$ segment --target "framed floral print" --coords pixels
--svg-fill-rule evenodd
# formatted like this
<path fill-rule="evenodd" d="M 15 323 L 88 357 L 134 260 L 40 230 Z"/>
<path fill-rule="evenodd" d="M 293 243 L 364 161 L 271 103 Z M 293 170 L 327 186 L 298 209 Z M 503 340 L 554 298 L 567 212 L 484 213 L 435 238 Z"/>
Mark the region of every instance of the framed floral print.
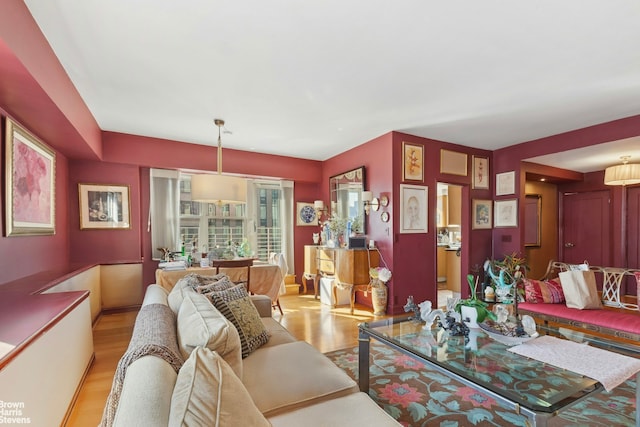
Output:
<path fill-rule="evenodd" d="M 424 167 L 423 146 L 421 145 L 403 142 L 403 181 L 414 181 L 423 182 L 424 176 Z"/>
<path fill-rule="evenodd" d="M 130 210 L 129 187 L 125 185 L 93 184 L 79 184 L 80 222 L 80 229 L 127 229 L 131 228 L 130 217 Z"/>
<path fill-rule="evenodd" d="M 488 158 L 482 157 L 473 156 L 473 176 L 472 189 L 489 189 L 489 162 Z"/>
<path fill-rule="evenodd" d="M 318 225 L 318 220 L 316 211 L 313 203 L 301 202 L 297 202 L 297 206 L 296 213 L 297 211 L 296 220 L 296 225 L 301 226 L 309 226 Z"/>
<path fill-rule="evenodd" d="M 46 145 L 18 124 L 7 117 L 5 123 L 5 172 L 6 192 L 5 209 L 6 213 L 5 230 L 5 236 L 50 235 L 55 234 L 55 151 Z"/>

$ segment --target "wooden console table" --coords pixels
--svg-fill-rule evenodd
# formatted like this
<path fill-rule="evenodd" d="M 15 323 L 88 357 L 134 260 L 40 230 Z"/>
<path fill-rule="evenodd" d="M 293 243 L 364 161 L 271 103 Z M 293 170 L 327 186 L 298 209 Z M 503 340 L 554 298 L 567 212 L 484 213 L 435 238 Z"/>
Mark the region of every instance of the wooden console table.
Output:
<path fill-rule="evenodd" d="M 333 300 L 333 308 L 337 302 L 337 288 L 350 289 L 350 310 L 353 315 L 355 299 L 355 292 L 359 290 L 365 290 L 370 283 L 369 268 L 379 267 L 379 254 L 376 250 L 358 249 L 331 248 L 323 246 L 305 245 L 305 266 L 304 279 L 313 278 L 315 287 L 314 297 L 318 298 L 320 278 L 325 277 L 332 278 L 334 282 L 332 286 Z"/>

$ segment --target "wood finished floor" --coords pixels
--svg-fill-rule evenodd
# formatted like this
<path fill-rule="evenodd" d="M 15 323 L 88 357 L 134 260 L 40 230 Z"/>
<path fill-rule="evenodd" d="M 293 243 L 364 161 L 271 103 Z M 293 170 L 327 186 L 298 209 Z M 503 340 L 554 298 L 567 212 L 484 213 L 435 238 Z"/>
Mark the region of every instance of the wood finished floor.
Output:
<path fill-rule="evenodd" d="M 130 339 L 137 311 L 104 315 L 98 320 L 93 329 L 95 360 L 88 373 L 65 425 L 71 427 L 97 426 L 101 419 L 103 408 L 111 387 L 113 377 L 118 361 L 125 351 Z M 280 300 L 284 315 L 275 310 L 272 315 L 298 339 L 306 341 L 323 353 L 357 345 L 357 325 L 362 322 L 383 318 L 380 316 L 373 316 L 370 308 L 357 305 L 353 315 L 349 314 L 349 306 L 340 306 L 334 309 L 322 304 L 311 295 L 283 295 Z"/>

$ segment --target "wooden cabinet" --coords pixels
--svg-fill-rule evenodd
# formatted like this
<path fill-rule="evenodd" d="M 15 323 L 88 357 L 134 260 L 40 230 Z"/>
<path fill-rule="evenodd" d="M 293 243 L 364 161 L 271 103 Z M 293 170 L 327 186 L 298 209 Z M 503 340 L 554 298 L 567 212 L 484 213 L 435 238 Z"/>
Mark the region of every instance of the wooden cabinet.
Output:
<path fill-rule="evenodd" d="M 437 246 L 437 283 L 445 283 L 447 280 L 447 269 L 446 250 L 446 246 Z"/>
<path fill-rule="evenodd" d="M 305 276 L 315 276 L 317 272 L 317 251 L 320 246 L 312 245 L 305 245 L 304 250 L 304 272 Z"/>
<path fill-rule="evenodd" d="M 456 225 L 461 225 L 461 213 L 462 187 L 455 185 L 448 185 L 448 213 L 447 226 Z"/>
<path fill-rule="evenodd" d="M 448 197 L 445 195 L 439 195 L 437 198 L 437 206 L 436 219 L 437 227 L 446 227 L 448 222 L 448 218 L 447 214 L 448 210 Z"/>
<path fill-rule="evenodd" d="M 456 250 L 446 250 L 447 286 L 448 289 L 454 292 L 461 292 L 461 262 Z"/>

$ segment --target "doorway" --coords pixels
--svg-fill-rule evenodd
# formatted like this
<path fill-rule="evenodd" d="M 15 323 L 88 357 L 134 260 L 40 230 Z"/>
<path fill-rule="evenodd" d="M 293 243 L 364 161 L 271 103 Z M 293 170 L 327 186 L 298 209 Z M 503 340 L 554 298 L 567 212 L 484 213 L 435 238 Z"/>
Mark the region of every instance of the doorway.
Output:
<path fill-rule="evenodd" d="M 460 255 L 462 244 L 461 238 L 462 234 L 462 186 L 438 182 L 437 187 L 437 206 L 436 219 L 437 241 L 436 259 L 437 263 L 437 283 L 438 307 L 445 306 L 447 297 L 461 297 L 461 259 Z"/>

